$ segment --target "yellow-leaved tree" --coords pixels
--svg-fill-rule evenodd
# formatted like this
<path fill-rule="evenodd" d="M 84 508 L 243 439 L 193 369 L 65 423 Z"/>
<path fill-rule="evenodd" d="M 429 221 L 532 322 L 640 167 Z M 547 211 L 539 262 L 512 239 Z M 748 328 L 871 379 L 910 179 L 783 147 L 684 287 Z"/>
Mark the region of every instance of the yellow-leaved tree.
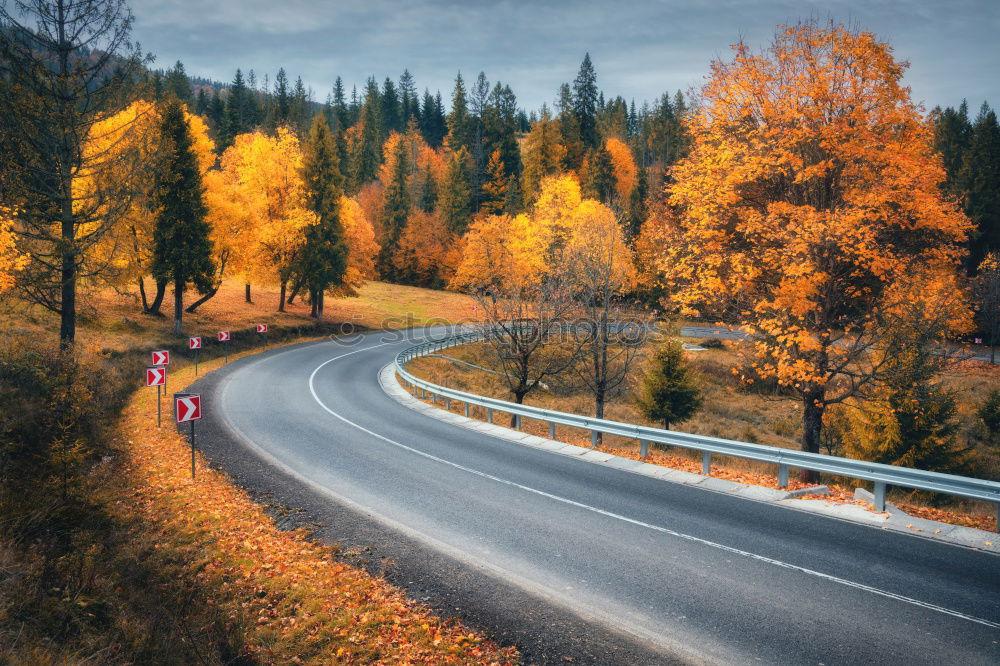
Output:
<path fill-rule="evenodd" d="M 14 225 L 14 218 L 13 211 L 0 206 L 0 294 L 13 287 L 17 273 L 27 265 L 28 258 L 18 248 L 16 244 L 16 237 L 12 230 Z"/>
<path fill-rule="evenodd" d="M 750 378 L 773 378 L 797 395 L 803 406 L 803 451 L 819 452 L 824 409 L 867 389 L 877 379 L 884 354 L 880 353 L 883 325 L 892 303 L 885 297 L 893 283 L 918 265 L 925 280 L 948 280 L 957 268 L 969 224 L 954 203 L 943 197 L 937 185 L 945 180 L 941 162 L 932 149 L 931 131 L 901 80 L 906 65 L 893 59 L 891 47 L 871 34 L 813 20 L 779 29 L 769 49 L 757 54 L 738 42 L 731 62 L 714 62 L 697 108 L 688 118 L 692 152 L 674 167 L 668 201 L 678 212 L 676 226 L 668 225 L 658 262 L 673 304 L 738 321 L 752 337 Z"/>
<path fill-rule="evenodd" d="M 297 255 L 304 241 L 303 229 L 312 222 L 312 215 L 304 208 L 303 187 L 301 176 L 302 154 L 298 138 L 283 126 L 272 136 L 260 131 L 238 135 L 222 157 L 222 171 L 207 181 L 208 201 L 216 246 L 223 252 L 227 252 L 233 268 L 241 274 L 247 283 L 274 284 L 280 286 L 279 311 L 284 311 L 287 290 Z"/>
<path fill-rule="evenodd" d="M 637 167 L 631 149 L 620 139 L 613 137 L 606 140 L 606 148 L 611 157 L 615 182 L 615 189 L 618 200 L 622 206 L 627 206 L 638 183 Z"/>
<path fill-rule="evenodd" d="M 106 162 L 113 167 L 81 171 L 73 182 L 75 197 L 82 202 L 94 198 L 101 198 L 100 210 L 115 223 L 86 254 L 83 273 L 87 274 L 86 266 L 100 266 L 100 271 L 93 271 L 100 282 L 120 289 L 135 284 L 138 288 L 144 313 L 158 311 L 166 284 L 158 284 L 156 296 L 152 303 L 148 302 L 144 281 L 150 272 L 156 211 L 154 192 L 161 155 L 160 129 L 162 118 L 159 106 L 140 99 L 117 113 L 94 124 L 85 144 L 85 150 L 93 163 Z M 184 114 L 202 177 L 215 165 L 214 143 L 209 135 L 207 123 L 200 117 L 185 110 Z M 102 181 L 110 178 L 133 182 L 134 196 L 121 201 L 101 195 L 109 188 Z"/>
<path fill-rule="evenodd" d="M 366 216 L 360 204 L 355 199 L 346 197 L 341 198 L 340 209 L 340 220 L 344 229 L 345 239 L 348 249 L 347 269 L 344 278 L 345 284 L 355 288 L 362 286 L 366 281 L 377 278 L 375 260 L 381 248 L 375 240 L 375 233 L 371 222 Z"/>

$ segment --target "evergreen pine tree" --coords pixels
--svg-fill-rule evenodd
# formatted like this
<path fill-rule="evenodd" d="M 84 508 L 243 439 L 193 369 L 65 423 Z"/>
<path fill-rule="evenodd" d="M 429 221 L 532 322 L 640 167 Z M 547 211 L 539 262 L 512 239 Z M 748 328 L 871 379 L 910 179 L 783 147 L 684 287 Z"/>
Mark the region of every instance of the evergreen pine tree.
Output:
<path fill-rule="evenodd" d="M 381 97 L 381 105 L 383 136 L 383 140 L 393 131 L 400 132 L 403 128 L 400 117 L 400 104 L 398 95 L 393 81 L 387 77 L 384 82 Z"/>
<path fill-rule="evenodd" d="M 210 102 L 207 94 L 204 88 L 200 87 L 196 96 L 195 109 L 195 114 L 202 116 L 207 116 L 209 109 Z"/>
<path fill-rule="evenodd" d="M 401 123 L 404 128 L 409 124 L 410 119 L 419 116 L 419 102 L 413 75 L 405 68 L 399 82 L 399 89 L 401 113 Z"/>
<path fill-rule="evenodd" d="M 218 90 L 214 90 L 211 100 L 208 107 L 207 115 L 210 121 L 219 145 L 217 149 L 222 150 L 222 144 L 221 137 L 223 133 L 225 125 L 225 105 L 220 95 Z"/>
<path fill-rule="evenodd" d="M 937 108 L 932 112 L 935 132 L 934 147 L 941 155 L 947 178 L 944 189 L 954 196 L 959 197 L 964 196 L 964 188 L 961 182 L 961 172 L 965 154 L 968 150 L 972 129 L 968 116 L 968 105 L 964 99 L 958 109 L 949 107 L 944 110 Z"/>
<path fill-rule="evenodd" d="M 585 161 L 583 179 L 582 177 L 585 194 L 606 204 L 610 202 L 615 193 L 615 183 L 614 166 L 610 154 L 603 145 L 590 153 Z"/>
<path fill-rule="evenodd" d="M 339 165 L 339 158 L 333 135 L 323 114 L 318 114 L 314 117 L 307 140 L 303 144 L 302 176 L 304 187 L 306 208 L 316 214 L 316 221 L 305 229 L 305 240 L 298 263 L 299 281 L 309 291 L 313 317 L 323 319 L 324 294 L 331 286 L 341 285 L 347 264 L 347 251 L 344 229 L 340 220 L 340 200 L 343 194 L 343 179 Z"/>
<path fill-rule="evenodd" d="M 966 191 L 964 210 L 976 227 L 970 237 L 968 264 L 969 272 L 974 273 L 982 260 L 989 252 L 1000 249 L 1000 127 L 995 113 L 985 102 L 972 126 L 968 149 L 963 157 L 960 180 Z"/>
<path fill-rule="evenodd" d="M 665 429 L 669 430 L 671 425 L 684 421 L 692 417 L 700 408 L 702 399 L 683 357 L 683 349 L 680 341 L 669 339 L 657 349 L 643 378 L 637 402 L 639 408 L 645 417 L 655 422 L 662 422 Z"/>
<path fill-rule="evenodd" d="M 472 158 L 465 147 L 459 146 L 456 150 L 451 151 L 449 155 L 446 174 L 438 198 L 437 207 L 442 219 L 449 229 L 457 235 L 463 235 L 467 229 L 472 213 L 471 176 L 468 165 Z"/>
<path fill-rule="evenodd" d="M 471 135 L 471 124 L 464 81 L 460 71 L 456 78 L 452 99 L 451 111 L 447 119 L 448 132 L 447 139 L 447 144 L 450 150 L 456 151 L 462 148 L 470 151 Z"/>
<path fill-rule="evenodd" d="M 183 63 L 178 60 L 173 68 L 167 72 L 163 80 L 163 93 L 172 95 L 186 105 L 191 109 L 194 104 L 194 100 L 191 83 L 186 73 Z"/>
<path fill-rule="evenodd" d="M 290 123 L 300 136 L 306 133 L 310 123 L 309 94 L 306 90 L 300 75 L 298 76 L 292 94 L 290 102 Z"/>
<path fill-rule="evenodd" d="M 342 79 L 338 75 L 334 83 L 332 105 L 337 124 L 331 127 L 339 133 L 343 133 L 351 124 L 348 110 L 345 98 L 345 94 Z"/>
<path fill-rule="evenodd" d="M 411 202 L 408 184 L 408 177 L 410 173 L 409 150 L 409 141 L 399 141 L 394 155 L 395 163 L 391 179 L 385 191 L 385 201 L 383 209 L 383 236 L 380 241 L 382 246 L 379 257 L 381 275 L 392 279 L 397 275 L 391 260 L 397 248 L 399 239 L 407 223 Z"/>
<path fill-rule="evenodd" d="M 561 142 L 565 149 L 564 165 L 566 170 L 576 170 L 581 168 L 586 154 L 586 149 L 581 138 L 579 121 L 574 111 L 571 91 L 568 84 L 562 84 L 559 90 L 559 95 L 556 106 L 558 113 L 559 127 L 562 138 Z"/>
<path fill-rule="evenodd" d="M 187 286 L 193 284 L 202 294 L 211 289 L 214 272 L 209 224 L 206 220 L 207 208 L 203 200 L 203 188 L 196 155 L 181 103 L 176 100 L 168 100 L 164 107 L 161 124 L 163 155 L 155 193 L 157 208 L 154 230 L 152 273 L 158 281 L 174 284 L 174 334 L 182 335 L 183 296 Z"/>
<path fill-rule="evenodd" d="M 580 137 L 586 148 L 593 148 L 597 146 L 600 140 L 597 130 L 598 93 L 596 75 L 588 52 L 581 65 L 573 86 L 573 109 L 579 123 Z"/>
<path fill-rule="evenodd" d="M 352 179 L 351 192 L 356 193 L 365 184 L 376 178 L 381 161 L 382 144 L 381 107 L 378 88 L 374 78 L 369 78 L 366 90 L 365 100 L 360 112 L 361 135 L 355 153 L 352 157 Z"/>
<path fill-rule="evenodd" d="M 220 135 L 222 145 L 220 151 L 232 145 L 236 136 L 248 132 L 252 127 L 247 116 L 249 92 L 240 69 L 237 69 L 235 77 L 230 87 L 228 96 L 225 105 L 225 115 L 222 129 Z"/>
<path fill-rule="evenodd" d="M 648 173 L 646 167 L 640 164 L 637 169 L 637 183 L 632 192 L 629 207 L 628 221 L 626 230 L 629 242 L 633 242 L 639 235 L 648 215 Z"/>
<path fill-rule="evenodd" d="M 434 211 L 438 197 L 437 184 L 429 165 L 424 168 L 420 175 L 417 204 L 422 211 L 429 213 Z"/>
<path fill-rule="evenodd" d="M 279 69 L 275 79 L 274 102 L 274 117 L 271 121 L 271 126 L 276 128 L 288 124 L 291 116 L 291 97 L 289 93 L 287 76 L 283 67 Z"/>

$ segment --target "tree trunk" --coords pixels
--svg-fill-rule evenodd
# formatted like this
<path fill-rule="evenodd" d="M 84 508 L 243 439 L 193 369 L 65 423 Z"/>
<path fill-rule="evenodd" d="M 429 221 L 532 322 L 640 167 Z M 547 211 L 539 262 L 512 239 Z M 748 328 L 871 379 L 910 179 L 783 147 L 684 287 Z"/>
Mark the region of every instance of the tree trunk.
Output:
<path fill-rule="evenodd" d="M 76 309 L 76 284 L 75 231 L 71 197 L 67 196 L 63 202 L 61 233 L 65 245 L 62 250 L 61 273 L 60 336 L 60 349 L 68 349 L 75 341 Z"/>
<path fill-rule="evenodd" d="M 149 306 L 145 289 L 144 282 L 144 278 L 140 276 L 138 279 L 138 285 L 141 298 L 142 308 L 142 312 L 145 313 L 149 311 Z"/>
<path fill-rule="evenodd" d="M 219 286 L 215 286 L 200 298 L 187 307 L 185 311 L 189 313 L 195 313 L 198 307 L 212 298 L 218 293 Z"/>
<path fill-rule="evenodd" d="M 156 283 L 157 290 L 153 302 L 146 313 L 157 316 L 162 316 L 160 312 L 161 305 L 164 298 L 166 286 L 166 282 L 158 280 Z"/>
<path fill-rule="evenodd" d="M 600 389 L 595 392 L 595 418 L 604 419 L 605 411 L 606 398 L 604 389 Z M 596 432 L 596 446 L 599 447 L 603 444 L 603 432 Z"/>
<path fill-rule="evenodd" d="M 251 286 L 248 281 L 245 285 L 245 303 L 252 303 L 251 294 Z"/>
<path fill-rule="evenodd" d="M 821 441 L 822 419 L 825 408 L 823 401 L 824 395 L 822 390 L 808 392 L 803 399 L 803 425 L 802 450 L 811 453 L 819 453 Z M 805 483 L 817 483 L 819 479 L 818 471 L 802 470 L 800 479 Z"/>
<path fill-rule="evenodd" d="M 324 313 L 325 299 L 325 293 L 322 289 L 317 292 L 317 319 L 321 321 L 323 320 Z"/>
<path fill-rule="evenodd" d="M 664 430 L 669 430 L 670 428 L 670 423 L 668 420 L 664 419 Z"/>
<path fill-rule="evenodd" d="M 286 299 L 285 301 L 286 287 L 286 281 L 282 280 L 280 286 L 279 301 L 278 312 L 285 312 L 285 307 Z"/>
<path fill-rule="evenodd" d="M 310 302 L 311 310 L 310 315 L 313 319 L 317 317 L 317 310 L 318 306 L 316 294 L 315 290 L 311 289 L 309 290 L 310 298 Z"/>
<path fill-rule="evenodd" d="M 176 278 L 174 286 L 174 334 L 178 336 L 182 335 L 183 304 L 184 282 L 181 278 Z"/>
<path fill-rule="evenodd" d="M 302 286 L 302 281 L 297 281 L 299 282 L 294 283 L 291 293 L 288 297 L 287 304 L 291 305 L 296 297 L 297 297 Z"/>

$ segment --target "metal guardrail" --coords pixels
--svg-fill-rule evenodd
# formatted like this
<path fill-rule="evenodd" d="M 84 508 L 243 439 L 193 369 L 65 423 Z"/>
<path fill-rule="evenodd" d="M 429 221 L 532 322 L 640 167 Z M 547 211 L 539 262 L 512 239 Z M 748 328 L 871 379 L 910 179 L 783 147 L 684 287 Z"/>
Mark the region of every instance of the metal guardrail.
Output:
<path fill-rule="evenodd" d="M 443 397 L 449 409 L 451 399 L 464 403 L 467 417 L 470 405 L 476 405 L 487 409 L 488 421 L 493 423 L 493 411 L 505 412 L 515 416 L 515 427 L 520 428 L 520 418 L 530 418 L 549 423 L 550 438 L 555 440 L 557 424 L 591 431 L 592 442 L 596 444 L 597 432 L 639 440 L 642 458 L 646 457 L 649 442 L 701 451 L 703 455 L 703 473 L 709 476 L 711 456 L 715 454 L 777 464 L 779 487 L 787 487 L 789 468 L 803 469 L 874 482 L 875 510 L 885 511 L 886 487 L 893 486 L 928 491 L 990 502 L 996 505 L 1000 530 L 1000 483 L 992 481 L 813 453 L 629 424 L 529 406 L 464 392 L 428 382 L 407 371 L 405 366 L 408 361 L 446 348 L 483 340 L 485 333 L 479 331 L 455 335 L 409 347 L 398 354 L 395 360 L 395 371 L 415 393 L 419 388 L 423 398 L 428 392 L 435 401 L 437 396 Z"/>

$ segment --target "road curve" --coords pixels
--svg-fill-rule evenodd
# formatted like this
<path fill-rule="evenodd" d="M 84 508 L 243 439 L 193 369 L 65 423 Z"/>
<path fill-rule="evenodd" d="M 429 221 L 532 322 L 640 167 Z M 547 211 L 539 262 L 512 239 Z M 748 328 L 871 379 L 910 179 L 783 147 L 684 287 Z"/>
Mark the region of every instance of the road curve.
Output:
<path fill-rule="evenodd" d="M 441 553 L 655 647 L 667 661 L 794 663 L 1000 664 L 1000 557 L 989 554 L 671 483 L 540 451 L 448 424 L 406 408 L 382 392 L 376 376 L 401 348 L 420 340 L 417 334 L 370 333 L 345 342 L 302 345 L 246 359 L 221 377 L 210 410 L 267 464 L 279 468 L 300 483 L 355 507 Z"/>

